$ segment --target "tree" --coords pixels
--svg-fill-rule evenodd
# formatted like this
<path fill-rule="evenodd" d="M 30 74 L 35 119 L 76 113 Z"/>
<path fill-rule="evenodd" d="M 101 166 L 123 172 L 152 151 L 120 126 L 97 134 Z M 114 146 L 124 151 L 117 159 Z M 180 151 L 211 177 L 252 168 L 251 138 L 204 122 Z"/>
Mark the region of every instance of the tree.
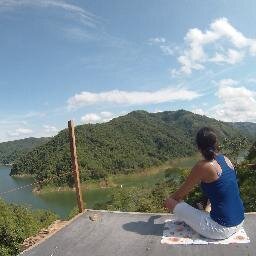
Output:
<path fill-rule="evenodd" d="M 223 141 L 221 145 L 221 151 L 229 156 L 234 164 L 237 165 L 239 161 L 239 155 L 244 151 L 248 150 L 250 145 L 249 141 L 247 137 L 245 137 L 237 136 L 239 137 L 225 138 Z"/>

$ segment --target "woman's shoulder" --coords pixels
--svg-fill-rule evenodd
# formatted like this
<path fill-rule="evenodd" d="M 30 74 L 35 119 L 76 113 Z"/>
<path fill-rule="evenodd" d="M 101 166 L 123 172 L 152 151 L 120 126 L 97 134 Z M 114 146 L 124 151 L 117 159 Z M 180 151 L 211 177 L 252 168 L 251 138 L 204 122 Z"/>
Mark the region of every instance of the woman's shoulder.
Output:
<path fill-rule="evenodd" d="M 209 165 L 209 161 L 205 160 L 199 160 L 195 165 L 194 167 L 196 168 L 200 168 L 205 167 Z"/>
<path fill-rule="evenodd" d="M 205 173 L 205 170 L 209 169 L 210 168 L 211 168 L 210 162 L 206 160 L 200 160 L 194 165 L 193 170 L 196 171 L 198 173 Z"/>

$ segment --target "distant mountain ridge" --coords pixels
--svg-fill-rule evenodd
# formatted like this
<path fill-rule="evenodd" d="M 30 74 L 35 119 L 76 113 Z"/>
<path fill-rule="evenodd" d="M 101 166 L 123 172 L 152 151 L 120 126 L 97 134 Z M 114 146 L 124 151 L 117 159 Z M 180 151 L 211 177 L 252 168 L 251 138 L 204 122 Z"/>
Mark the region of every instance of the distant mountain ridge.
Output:
<path fill-rule="evenodd" d="M 234 122 L 229 124 L 231 124 L 231 125 L 239 130 L 246 136 L 250 139 L 255 140 L 256 140 L 256 123 L 250 122 Z"/>
<path fill-rule="evenodd" d="M 46 137 L 38 138 L 31 137 L 29 138 L 23 139 L 5 142 L 0 143 L 0 164 L 9 164 L 13 163 L 13 161 L 22 155 L 43 144 L 49 141 L 51 139 Z"/>
<path fill-rule="evenodd" d="M 127 173 L 155 165 L 159 165 L 169 159 L 177 157 L 189 156 L 195 153 L 196 149 L 194 142 L 196 132 L 203 126 L 210 126 L 215 129 L 221 140 L 225 138 L 232 138 L 240 136 L 246 136 L 242 129 L 237 129 L 233 125 L 204 116 L 199 115 L 183 110 L 154 113 L 150 113 L 141 110 L 134 111 L 124 116 L 117 117 L 106 123 L 78 125 L 76 129 L 77 147 L 82 180 L 102 178 L 111 173 Z M 50 177 L 57 176 L 66 171 L 70 170 L 70 158 L 68 132 L 66 128 L 45 144 L 37 147 L 28 154 L 21 155 L 14 163 L 11 174 L 21 174 L 25 173 L 34 175 L 37 180 L 41 180 Z M 71 177 L 67 176 L 58 180 L 58 185 L 67 184 L 71 183 Z"/>

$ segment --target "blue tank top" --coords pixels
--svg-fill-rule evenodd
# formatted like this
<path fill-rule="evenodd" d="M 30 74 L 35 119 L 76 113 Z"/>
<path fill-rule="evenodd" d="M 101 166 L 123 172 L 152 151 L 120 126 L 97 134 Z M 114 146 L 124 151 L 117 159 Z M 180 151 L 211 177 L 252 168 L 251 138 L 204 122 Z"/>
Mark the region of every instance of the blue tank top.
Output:
<path fill-rule="evenodd" d="M 222 173 L 220 174 L 218 179 L 212 182 L 208 183 L 201 182 L 201 187 L 205 195 L 209 198 L 211 205 L 211 209 L 210 216 L 213 220 L 219 224 L 224 226 L 229 227 L 235 226 L 241 223 L 244 219 L 244 209 L 242 201 L 240 195 L 236 177 L 236 172 L 231 168 L 227 164 L 223 155 L 219 154 L 215 158 L 222 170 Z"/>

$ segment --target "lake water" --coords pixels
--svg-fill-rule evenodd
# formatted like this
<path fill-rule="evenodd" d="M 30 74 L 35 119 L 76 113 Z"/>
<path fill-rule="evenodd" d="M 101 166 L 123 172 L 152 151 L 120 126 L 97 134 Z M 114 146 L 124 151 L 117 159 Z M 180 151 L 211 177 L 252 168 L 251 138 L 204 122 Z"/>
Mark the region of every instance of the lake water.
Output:
<path fill-rule="evenodd" d="M 27 186 L 29 187 L 12 192 L 6 194 L 0 195 L 0 197 L 7 202 L 12 203 L 23 205 L 26 205 L 33 209 L 45 209 L 50 210 L 56 213 L 63 219 L 67 218 L 70 213 L 76 206 L 76 197 L 74 191 L 66 191 L 38 194 L 32 192 L 32 186 Z M 19 187 L 32 183 L 34 179 L 27 177 L 13 177 L 9 175 L 10 171 L 10 167 L 6 166 L 0 166 L 0 193 Z M 95 188 L 83 192 L 83 198 L 86 203 L 86 207 L 89 209 L 93 209 L 95 204 L 105 202 L 110 199 L 110 195 L 114 188 Z"/>
<path fill-rule="evenodd" d="M 62 218 L 67 217 L 71 210 L 75 207 L 76 203 L 75 194 L 74 192 L 70 192 L 52 193 L 48 195 L 38 195 L 32 192 L 32 187 L 30 186 L 23 189 L 2 195 L 0 196 L 7 202 L 19 204 L 24 204 L 29 206 L 33 209 L 38 209 L 38 208 L 51 210 L 58 214 Z M 27 178 L 22 177 L 22 178 L 13 177 L 9 176 L 10 171 L 10 167 L 0 166 L 0 193 L 6 191 L 22 186 L 29 184 L 33 182 L 32 178 Z"/>
<path fill-rule="evenodd" d="M 59 215 L 62 218 L 66 218 L 74 208 L 76 205 L 76 197 L 74 191 L 57 192 L 38 194 L 32 192 L 33 187 L 29 186 L 28 187 L 2 195 L 0 195 L 6 202 L 26 205 L 34 209 L 47 209 L 52 211 Z M 157 172 L 159 173 L 148 175 L 121 175 L 112 177 L 112 181 L 119 187 L 122 185 L 124 187 L 139 187 L 137 186 L 151 187 L 158 182 L 164 179 L 164 172 Z M 22 186 L 33 183 L 33 179 L 26 177 L 15 177 L 9 176 L 10 171 L 10 167 L 6 166 L 0 166 L 0 193 Z M 83 192 L 83 198 L 86 203 L 86 207 L 90 209 L 94 208 L 95 204 L 105 202 L 110 199 L 110 195 L 116 188 L 91 188 L 92 189 Z M 182 168 L 191 167 L 195 162 L 197 158 L 192 157 L 190 158 L 180 160 L 172 164 L 174 166 L 178 166 Z"/>
<path fill-rule="evenodd" d="M 5 194 L 0 196 L 7 202 L 31 206 L 32 209 L 47 209 L 52 211 L 59 215 L 62 218 L 67 218 L 76 205 L 76 197 L 74 191 L 57 192 L 38 194 L 32 193 L 32 186 L 25 187 L 26 188 Z M 112 182 L 119 187 L 122 185 L 124 187 L 139 187 L 137 186 L 151 187 L 158 182 L 164 179 L 164 172 L 161 171 L 155 174 L 145 175 L 118 175 L 112 177 Z M 33 179 L 26 177 L 15 177 L 9 176 L 10 171 L 10 167 L 6 166 L 0 166 L 0 193 L 22 186 L 33 183 Z M 111 195 L 115 190 L 115 188 L 91 188 L 92 189 L 83 192 L 83 198 L 86 203 L 86 207 L 90 209 L 94 208 L 95 204 L 105 202 L 109 200 Z M 195 156 L 177 160 L 172 163 L 172 167 L 177 167 L 186 169 L 192 167 L 199 158 Z"/>

